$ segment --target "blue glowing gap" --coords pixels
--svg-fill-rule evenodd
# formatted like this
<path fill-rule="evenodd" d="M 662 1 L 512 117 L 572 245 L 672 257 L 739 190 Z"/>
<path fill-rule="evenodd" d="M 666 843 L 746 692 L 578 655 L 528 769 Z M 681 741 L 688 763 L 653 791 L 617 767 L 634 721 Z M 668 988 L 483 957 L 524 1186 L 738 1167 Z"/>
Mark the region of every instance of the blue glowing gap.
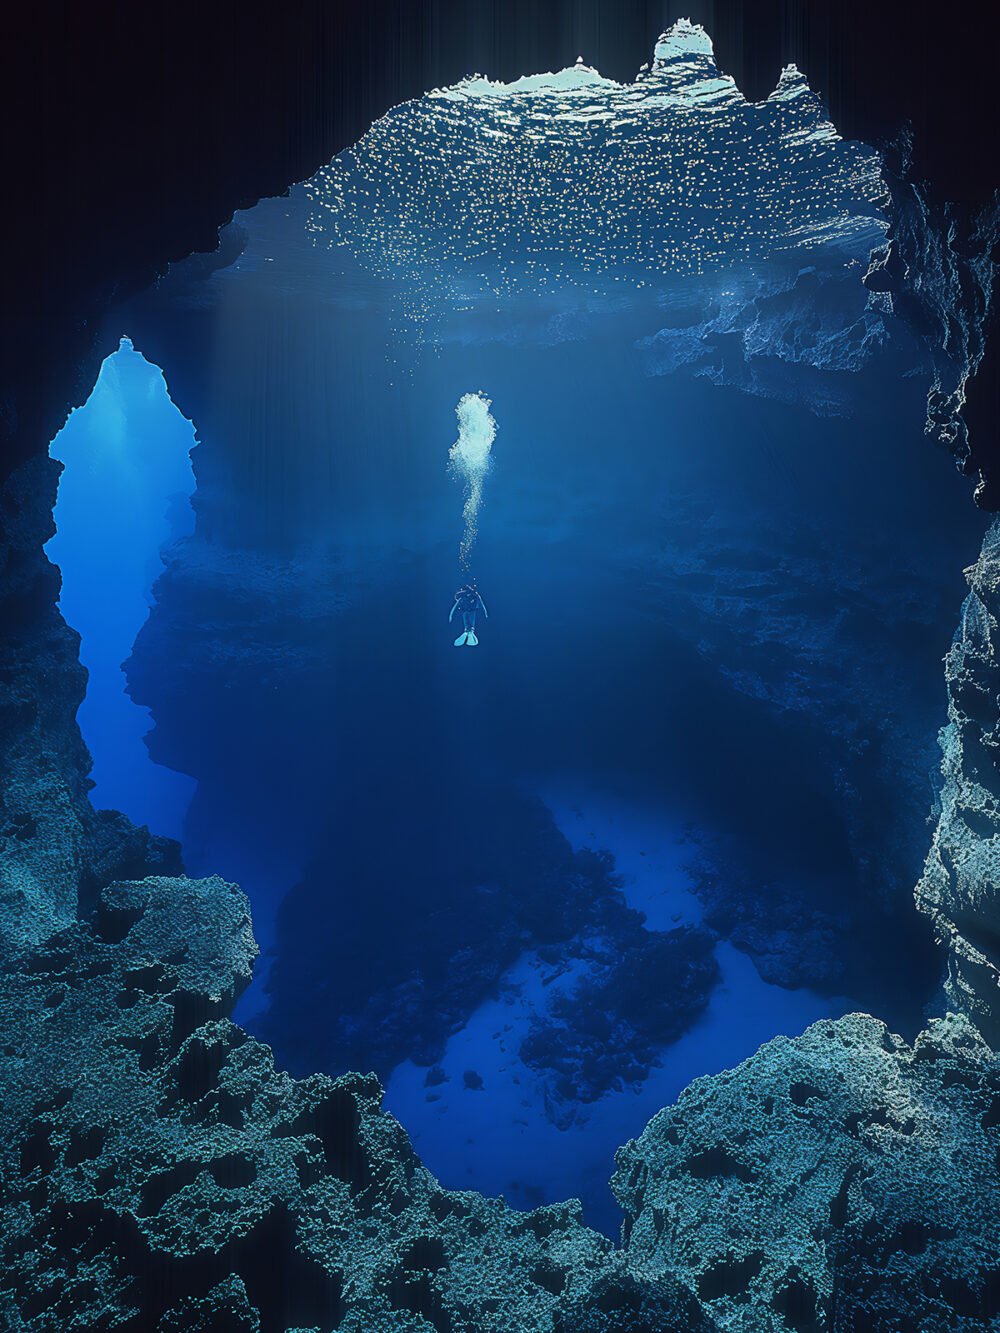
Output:
<path fill-rule="evenodd" d="M 178 837 L 195 782 L 152 762 L 142 738 L 150 729 L 150 713 L 127 697 L 122 666 L 149 612 L 152 585 L 161 568 L 160 550 L 169 542 L 192 532 L 194 519 L 189 500 L 195 485 L 189 454 L 195 440 L 193 427 L 171 402 L 161 370 L 145 360 L 124 337 L 117 351 L 105 360 L 93 393 L 85 405 L 74 412 L 50 446 L 50 454 L 64 464 L 55 511 L 56 533 L 45 549 L 62 571 L 61 609 L 67 622 L 81 634 L 81 659 L 89 673 L 87 693 L 77 718 L 94 762 L 92 799 L 96 807 L 122 810 L 137 824 L 148 824 L 158 833 Z"/>

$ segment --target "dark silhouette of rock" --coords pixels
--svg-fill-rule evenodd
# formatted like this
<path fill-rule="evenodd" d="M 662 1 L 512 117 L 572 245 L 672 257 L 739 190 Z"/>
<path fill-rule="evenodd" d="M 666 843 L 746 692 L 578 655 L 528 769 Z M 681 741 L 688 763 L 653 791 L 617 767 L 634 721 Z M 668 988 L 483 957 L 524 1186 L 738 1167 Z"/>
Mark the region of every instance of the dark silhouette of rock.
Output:
<path fill-rule="evenodd" d="M 995 351 L 988 343 L 1000 240 L 1000 203 L 996 197 L 976 209 L 962 209 L 949 202 L 934 199 L 926 183 L 914 175 L 912 163 L 913 142 L 911 133 L 901 133 L 885 157 L 884 177 L 891 193 L 890 225 L 885 244 L 872 252 L 864 282 L 870 291 L 882 294 L 923 340 L 935 371 L 928 395 L 926 430 L 950 450 L 961 473 L 976 479 L 975 500 L 984 510 L 995 511 L 1000 504 L 994 450 L 997 364 Z"/>
<path fill-rule="evenodd" d="M 636 921 L 580 951 L 588 967 L 581 980 L 554 997 L 547 1008 L 533 1016 L 520 1050 L 521 1060 L 546 1078 L 546 1105 L 550 1118 L 562 1126 L 572 1122 L 580 1105 L 595 1101 L 610 1089 L 643 1082 L 663 1049 L 679 1038 L 703 1012 L 720 974 L 714 955 L 715 936 L 707 930 L 687 926 L 668 932 L 646 930 Z"/>

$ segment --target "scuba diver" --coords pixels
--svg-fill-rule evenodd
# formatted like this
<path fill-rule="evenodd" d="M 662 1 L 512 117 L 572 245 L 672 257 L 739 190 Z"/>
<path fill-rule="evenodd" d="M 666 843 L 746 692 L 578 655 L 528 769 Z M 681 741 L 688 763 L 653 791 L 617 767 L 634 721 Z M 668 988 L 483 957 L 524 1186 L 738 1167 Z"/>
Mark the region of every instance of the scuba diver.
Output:
<path fill-rule="evenodd" d="M 461 610 L 463 616 L 464 630 L 454 642 L 456 647 L 463 646 L 478 646 L 478 639 L 475 633 L 476 612 L 479 608 L 488 619 L 488 612 L 474 581 L 456 591 L 454 604 L 449 615 L 449 623 L 451 623 L 456 610 Z"/>

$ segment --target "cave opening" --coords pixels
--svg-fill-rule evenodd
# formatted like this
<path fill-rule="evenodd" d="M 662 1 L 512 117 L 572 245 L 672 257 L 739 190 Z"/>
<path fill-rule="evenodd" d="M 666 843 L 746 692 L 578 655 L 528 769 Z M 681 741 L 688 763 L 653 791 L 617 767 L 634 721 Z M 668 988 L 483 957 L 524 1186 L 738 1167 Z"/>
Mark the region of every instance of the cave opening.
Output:
<path fill-rule="evenodd" d="M 197 518 L 193 531 L 168 533 L 152 607 L 114 646 L 133 701 L 153 715 L 147 748 L 158 772 L 187 775 L 186 818 L 126 804 L 126 767 L 95 768 L 95 798 L 181 837 L 188 873 L 220 873 L 248 891 L 265 957 L 237 1015 L 294 1074 L 373 1067 L 387 1084 L 387 1102 L 445 1186 L 474 1187 L 524 1206 L 581 1195 L 590 1222 L 614 1233 L 620 1218 L 605 1184 L 613 1151 L 696 1076 L 733 1066 L 775 1034 L 796 1035 L 815 1019 L 866 1007 L 915 1032 L 938 979 L 939 961 L 911 900 L 924 852 L 944 694 L 940 670 L 977 545 L 962 479 L 922 439 L 929 368 L 922 344 L 862 277 L 884 230 L 885 199 L 865 192 L 864 146 L 840 147 L 794 73 L 784 76 L 767 113 L 800 153 L 805 120 L 825 153 L 816 174 L 754 219 L 710 218 L 712 144 L 660 172 L 676 230 L 667 238 L 621 209 L 598 247 L 573 163 L 602 161 L 601 200 L 619 203 L 614 162 L 633 151 L 649 179 L 650 134 L 597 142 L 608 81 L 581 68 L 504 93 L 477 84 L 402 108 L 327 172 L 235 218 L 215 255 L 192 257 L 114 316 L 168 375 L 177 412 L 199 432 Z M 446 617 L 460 568 L 456 494 L 445 473 L 455 403 L 472 390 L 488 394 L 500 426 L 473 564 L 490 609 L 477 654 L 456 653 Z M 427 154 L 467 103 L 456 146 L 508 126 L 507 172 L 532 186 L 503 200 L 521 227 L 533 207 L 549 228 L 526 257 L 475 195 L 426 194 L 411 148 Z M 569 139 L 533 148 L 532 97 L 558 99 Z M 712 56 L 696 33 L 679 54 L 696 71 Z M 491 238 L 489 275 L 458 245 Z M 566 198 L 539 197 L 539 181 L 569 183 Z M 808 240 L 776 245 L 775 232 L 806 227 Z M 61 491 L 57 524 L 67 541 L 71 524 Z M 669 241 L 671 272 L 652 262 Z M 586 218 L 563 235 L 554 217 Z"/>
<path fill-rule="evenodd" d="M 56 531 L 45 550 L 61 572 L 60 609 L 68 624 L 80 634 L 80 659 L 88 672 L 87 692 L 78 712 L 78 723 L 93 760 L 91 797 L 96 808 L 120 810 L 138 825 L 148 825 L 162 835 L 178 839 L 195 784 L 191 778 L 151 762 L 143 740 L 151 724 L 148 710 L 130 699 L 122 666 L 152 605 L 152 587 L 161 569 L 160 550 L 193 531 L 194 517 L 189 503 L 195 485 L 189 455 L 194 442 L 193 428 L 172 403 L 161 370 L 149 363 L 125 336 L 116 351 L 106 358 L 89 399 L 72 414 L 51 445 L 49 453 L 63 465 L 54 517 Z"/>

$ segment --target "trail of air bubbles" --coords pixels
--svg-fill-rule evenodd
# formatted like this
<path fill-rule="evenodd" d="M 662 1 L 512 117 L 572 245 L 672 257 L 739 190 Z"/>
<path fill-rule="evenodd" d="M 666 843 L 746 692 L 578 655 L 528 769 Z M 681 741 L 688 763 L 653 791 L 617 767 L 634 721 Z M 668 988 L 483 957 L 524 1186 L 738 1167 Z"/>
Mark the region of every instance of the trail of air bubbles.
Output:
<path fill-rule="evenodd" d="M 463 508 L 464 530 L 460 548 L 460 562 L 463 569 L 468 570 L 471 551 L 477 534 L 479 509 L 482 501 L 485 479 L 491 466 L 491 448 L 496 435 L 497 424 L 489 409 L 493 401 L 480 392 L 463 394 L 455 409 L 459 425 L 459 436 L 449 450 L 449 471 L 465 485 L 465 502 Z"/>

